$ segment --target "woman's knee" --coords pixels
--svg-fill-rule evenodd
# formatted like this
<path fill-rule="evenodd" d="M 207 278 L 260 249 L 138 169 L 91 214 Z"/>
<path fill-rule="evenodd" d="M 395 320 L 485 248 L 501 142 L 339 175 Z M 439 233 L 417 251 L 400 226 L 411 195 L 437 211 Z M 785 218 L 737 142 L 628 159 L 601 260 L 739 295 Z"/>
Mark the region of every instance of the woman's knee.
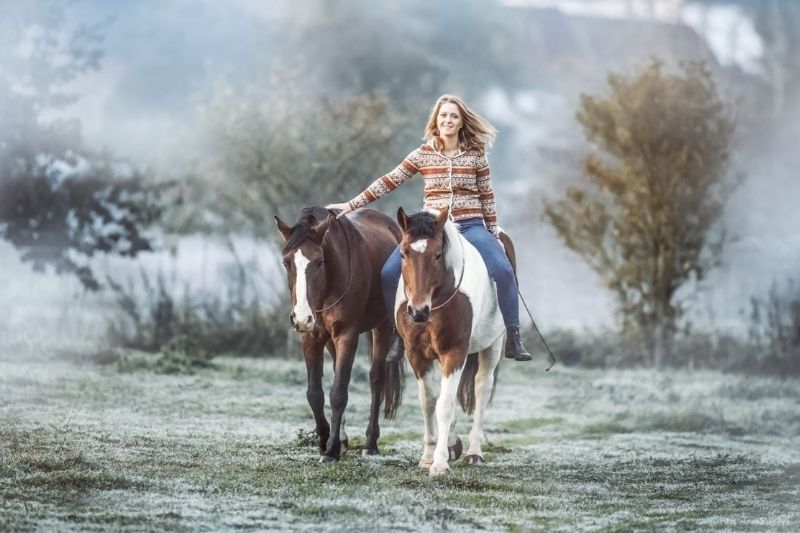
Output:
<path fill-rule="evenodd" d="M 498 261 L 493 270 L 492 275 L 495 280 L 495 282 L 501 285 L 512 284 L 516 284 L 514 272 L 509 261 L 505 258 L 499 258 L 503 260 Z"/>

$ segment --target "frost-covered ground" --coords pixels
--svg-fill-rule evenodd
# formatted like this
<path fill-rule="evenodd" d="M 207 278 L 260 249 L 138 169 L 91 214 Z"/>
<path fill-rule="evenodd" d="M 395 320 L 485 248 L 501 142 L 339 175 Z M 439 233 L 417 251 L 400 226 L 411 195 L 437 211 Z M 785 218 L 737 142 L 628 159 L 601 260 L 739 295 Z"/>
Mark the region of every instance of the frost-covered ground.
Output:
<path fill-rule="evenodd" d="M 132 529 L 137 530 L 226 530 L 230 529 L 355 530 L 513 529 L 546 531 L 658 529 L 792 531 L 800 522 L 800 381 L 706 372 L 676 372 L 577 370 L 557 366 L 546 375 L 541 364 L 502 363 L 498 389 L 486 421 L 486 466 L 469 468 L 456 462 L 446 479 L 431 479 L 417 467 L 422 424 L 413 379 L 407 381 L 405 400 L 397 420 L 383 423 L 382 457 L 368 460 L 353 449 L 337 464 L 321 466 L 308 434 L 314 425 L 305 398 L 305 369 L 300 359 L 214 359 L 216 368 L 200 369 L 193 375 L 164 375 L 153 372 L 150 359 L 143 355 L 118 353 L 90 357 L 77 348 L 56 352 L 29 342 L 5 342 L 0 357 L 0 530 Z M 368 409 L 367 365 L 361 359 L 354 373 L 347 419 L 351 445 L 362 444 Z M 467 434 L 469 418 L 461 415 L 458 428 L 463 437 Z"/>

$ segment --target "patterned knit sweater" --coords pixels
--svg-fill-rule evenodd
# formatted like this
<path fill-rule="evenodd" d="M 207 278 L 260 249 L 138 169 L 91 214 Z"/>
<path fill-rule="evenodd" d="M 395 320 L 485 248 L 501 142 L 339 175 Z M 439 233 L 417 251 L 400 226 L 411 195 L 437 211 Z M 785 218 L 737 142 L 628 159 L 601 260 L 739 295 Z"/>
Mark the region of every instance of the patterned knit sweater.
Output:
<path fill-rule="evenodd" d="M 407 156 L 400 165 L 387 174 L 377 179 L 360 194 L 349 202 L 351 209 L 362 207 L 393 190 L 419 172 L 424 177 L 424 208 L 442 209 L 450 205 L 450 216 L 455 221 L 478 217 L 482 217 L 488 230 L 496 237 L 498 232 L 495 202 L 489 166 L 486 157 L 473 149 L 450 157 L 438 152 L 429 144 L 424 144 Z"/>

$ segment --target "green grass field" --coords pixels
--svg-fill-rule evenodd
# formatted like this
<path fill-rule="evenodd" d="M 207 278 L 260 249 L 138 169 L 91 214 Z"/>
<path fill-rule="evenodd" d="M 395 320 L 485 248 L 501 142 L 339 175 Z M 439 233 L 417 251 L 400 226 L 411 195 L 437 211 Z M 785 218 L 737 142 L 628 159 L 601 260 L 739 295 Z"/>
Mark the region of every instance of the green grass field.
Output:
<path fill-rule="evenodd" d="M 586 370 L 558 367 L 545 375 L 542 363 L 502 362 L 498 390 L 486 416 L 486 465 L 472 468 L 455 462 L 445 479 L 431 479 L 416 466 L 421 448 L 421 419 L 414 380 L 410 377 L 397 421 L 383 421 L 380 458 L 363 458 L 359 451 L 368 414 L 367 361 L 357 361 L 347 415 L 351 450 L 335 465 L 320 465 L 311 433 L 313 422 L 305 398 L 305 367 L 300 359 L 215 358 L 210 366 L 164 375 L 174 367 L 145 354 L 107 353 L 99 357 L 70 353 L 30 355 L 31 347 L 9 351 L 0 360 L 0 530 L 231 530 L 236 529 L 319 530 L 599 530 L 606 531 L 699 529 L 704 530 L 796 531 L 800 518 L 800 382 L 702 371 Z M 471 421 L 462 413 L 457 426 L 465 438 Z"/>

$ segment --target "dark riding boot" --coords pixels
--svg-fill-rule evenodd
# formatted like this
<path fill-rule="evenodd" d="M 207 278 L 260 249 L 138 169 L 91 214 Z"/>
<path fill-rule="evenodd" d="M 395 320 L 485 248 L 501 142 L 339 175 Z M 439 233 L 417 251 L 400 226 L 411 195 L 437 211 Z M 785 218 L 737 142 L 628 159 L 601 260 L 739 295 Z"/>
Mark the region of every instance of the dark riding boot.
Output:
<path fill-rule="evenodd" d="M 532 358 L 531 354 L 527 351 L 522 343 L 520 336 L 519 326 L 509 326 L 506 332 L 505 353 L 505 357 L 513 359 L 517 361 L 530 361 Z"/>
<path fill-rule="evenodd" d="M 404 344 L 403 339 L 395 329 L 392 335 L 391 345 L 387 354 L 386 361 L 390 363 L 396 363 L 402 360 L 404 353 Z"/>

